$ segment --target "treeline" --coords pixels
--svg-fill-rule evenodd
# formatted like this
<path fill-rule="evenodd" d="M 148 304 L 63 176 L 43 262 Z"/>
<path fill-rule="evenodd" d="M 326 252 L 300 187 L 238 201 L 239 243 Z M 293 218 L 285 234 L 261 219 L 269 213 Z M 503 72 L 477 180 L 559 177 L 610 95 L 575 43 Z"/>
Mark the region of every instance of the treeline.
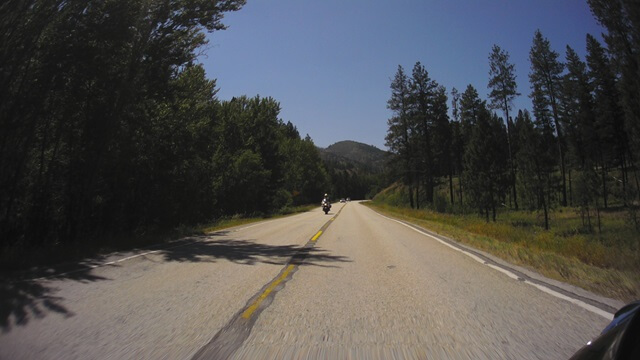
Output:
<path fill-rule="evenodd" d="M 388 184 L 382 172 L 374 170 L 370 167 L 351 164 L 346 164 L 340 161 L 324 159 L 324 164 L 329 174 L 331 181 L 331 197 L 332 201 L 336 201 L 341 198 L 348 198 L 356 200 L 365 199 L 370 199 L 383 189 Z"/>
<path fill-rule="evenodd" d="M 133 233 L 207 221 L 223 215 L 269 213 L 287 206 L 318 201 L 329 185 L 329 178 L 310 137 L 301 139 L 296 127 L 279 119 L 279 104 L 273 99 L 240 97 L 221 102 L 216 97 L 216 81 L 207 79 L 203 68 L 196 62 L 201 48 L 206 44 L 205 33 L 225 29 L 222 20 L 224 12 L 240 10 L 245 0 L 151 0 L 72 1 L 68 0 L 7 0 L 0 7 L 0 246 L 29 246 L 90 241 L 98 237 Z"/>
<path fill-rule="evenodd" d="M 461 94 L 454 88 L 450 91 L 452 119 L 448 115 L 448 98 L 445 88 L 429 77 L 427 70 L 418 61 L 409 77 L 400 65 L 391 84 L 392 95 L 387 104 L 394 116 L 388 120 L 387 146 L 396 155 L 390 166 L 408 188 L 408 201 L 411 207 L 429 207 L 459 212 L 472 208 L 495 221 L 498 208 L 538 210 L 544 215 L 544 226 L 549 228 L 549 211 L 558 206 L 574 206 L 580 209 L 585 228 L 600 227 L 600 211 L 613 205 L 625 207 L 636 227 L 640 231 L 640 221 L 637 215 L 639 182 L 637 172 L 640 155 L 640 39 L 637 35 L 640 19 L 637 4 L 629 0 L 589 0 L 594 16 L 609 30 L 604 36 L 607 48 L 590 35 L 586 36 L 586 59 L 582 60 L 568 44 L 563 59 L 552 49 L 549 41 L 539 30 L 535 32 L 529 55 L 530 67 L 529 77 L 533 114 L 519 109 L 513 117 L 513 100 L 520 95 L 517 88 L 514 69 L 507 52 L 495 44 L 489 56 L 488 100 L 482 100 L 471 84 Z M 437 190 L 447 189 L 444 199 Z"/>

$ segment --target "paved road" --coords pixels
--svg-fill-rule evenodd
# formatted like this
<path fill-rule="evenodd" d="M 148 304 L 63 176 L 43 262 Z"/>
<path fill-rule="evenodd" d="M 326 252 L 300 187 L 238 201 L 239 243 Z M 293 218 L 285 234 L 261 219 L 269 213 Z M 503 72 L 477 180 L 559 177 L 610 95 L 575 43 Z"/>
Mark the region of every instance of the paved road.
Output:
<path fill-rule="evenodd" d="M 178 241 L 168 248 L 117 254 L 79 266 L 55 269 L 55 276 L 32 280 L 2 282 L 0 289 L 0 359 L 96 359 L 311 358 L 342 358 L 561 359 L 569 357 L 609 322 L 602 316 L 508 276 L 399 223 L 383 217 L 356 202 L 335 205 L 329 216 L 316 211 L 219 232 L 210 236 Z"/>

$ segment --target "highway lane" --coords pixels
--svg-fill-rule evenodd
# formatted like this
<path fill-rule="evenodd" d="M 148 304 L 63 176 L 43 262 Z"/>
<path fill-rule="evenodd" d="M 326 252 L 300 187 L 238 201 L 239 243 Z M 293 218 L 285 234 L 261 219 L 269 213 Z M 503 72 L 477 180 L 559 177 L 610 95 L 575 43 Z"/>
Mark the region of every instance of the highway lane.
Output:
<path fill-rule="evenodd" d="M 334 204 L 332 221 L 318 209 L 311 212 L 225 231 L 189 242 L 177 243 L 176 247 L 81 272 L 28 283 L 34 290 L 23 284 L 7 291 L 15 300 L 9 312 L 5 303 L 1 312 L 0 359 L 41 358 L 90 359 L 121 358 L 152 359 L 205 358 L 215 336 L 224 339 L 234 358 L 478 358 L 559 359 L 568 357 L 609 323 L 605 318 L 507 276 L 398 223 L 385 218 L 358 203 Z M 246 319 L 241 316 L 268 288 L 273 291 L 256 312 Z M 305 243 L 308 247 L 303 262 L 285 273 L 292 256 L 298 256 Z M 238 323 L 244 328 L 246 337 L 238 338 L 232 330 Z M 133 253 L 114 256 L 115 260 L 137 255 Z"/>
<path fill-rule="evenodd" d="M 108 259 L 129 258 L 129 260 L 44 280 L 2 284 L 0 310 L 0 359 L 188 359 L 210 340 L 248 300 L 276 275 L 301 245 L 305 244 L 328 219 L 318 208 L 316 211 L 219 232 L 209 237 L 179 244 L 180 246 L 132 258 L 136 253 L 119 254 Z M 308 255 L 309 266 L 341 262 L 347 260 L 318 250 Z"/>

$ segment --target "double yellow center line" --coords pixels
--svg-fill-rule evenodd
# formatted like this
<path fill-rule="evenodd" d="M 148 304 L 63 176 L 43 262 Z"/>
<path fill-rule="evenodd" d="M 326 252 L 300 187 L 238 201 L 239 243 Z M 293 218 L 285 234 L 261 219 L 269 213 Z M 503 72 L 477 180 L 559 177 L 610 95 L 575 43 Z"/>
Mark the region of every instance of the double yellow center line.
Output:
<path fill-rule="evenodd" d="M 249 319 L 253 313 L 257 310 L 260 304 L 263 300 L 267 298 L 270 293 L 284 280 L 295 267 L 296 266 L 290 263 L 285 269 L 280 276 L 276 278 L 250 306 L 242 313 L 242 318 Z"/>
<path fill-rule="evenodd" d="M 242 312 L 241 317 L 245 319 L 250 319 L 251 317 L 258 309 L 260 305 L 276 288 L 279 285 L 286 280 L 289 275 L 299 266 L 295 264 L 290 264 L 283 269 L 283 271 L 274 279 L 268 285 L 256 299 Z M 339 214 L 342 210 L 342 207 L 339 212 L 328 221 L 322 227 L 309 241 L 303 248 L 309 248 L 313 246 L 318 239 L 323 233 L 323 232 Z"/>
<path fill-rule="evenodd" d="M 311 241 L 315 241 L 320 237 L 323 232 L 321 229 L 319 232 L 318 230 L 318 233 L 311 238 Z"/>
<path fill-rule="evenodd" d="M 257 294 L 248 301 L 247 306 L 235 315 L 223 328 L 218 331 L 214 337 L 195 354 L 192 359 L 197 360 L 216 358 L 227 358 L 241 346 L 243 342 L 247 339 L 256 320 L 259 315 L 268 305 L 270 301 L 264 302 L 268 299 L 274 299 L 275 295 L 283 288 L 306 258 L 310 250 L 328 227 L 337 217 L 344 208 L 344 205 L 330 220 L 326 222 L 314 236 L 310 238 L 304 246 L 298 249 L 278 275 L 272 280 Z"/>

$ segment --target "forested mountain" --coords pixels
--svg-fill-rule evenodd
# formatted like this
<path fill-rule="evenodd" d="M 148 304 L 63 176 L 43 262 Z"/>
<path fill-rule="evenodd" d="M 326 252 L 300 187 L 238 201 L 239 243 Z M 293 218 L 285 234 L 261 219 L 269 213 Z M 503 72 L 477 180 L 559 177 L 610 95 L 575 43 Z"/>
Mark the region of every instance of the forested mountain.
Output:
<path fill-rule="evenodd" d="M 325 160 L 334 162 L 343 163 L 347 166 L 355 167 L 372 172 L 382 172 L 386 158 L 387 152 L 379 149 L 374 146 L 361 143 L 355 141 L 345 140 L 333 144 L 325 148 L 319 148 L 321 157 Z"/>
<path fill-rule="evenodd" d="M 353 141 L 341 141 L 324 148 L 318 148 L 322 159 L 329 173 L 332 183 L 331 192 L 334 198 L 344 198 L 349 197 L 353 199 L 363 199 L 372 197 L 385 185 L 384 164 L 387 159 L 387 152 L 379 149 L 373 146 Z"/>
<path fill-rule="evenodd" d="M 553 50 L 549 41 L 539 30 L 534 33 L 530 53 L 529 92 L 534 112 L 513 108 L 513 99 L 520 95 L 515 80 L 514 65 L 509 63 L 509 53 L 495 44 L 489 53 L 488 99 L 483 99 L 471 84 L 461 93 L 454 88 L 448 94 L 444 87 L 431 78 L 425 67 L 418 61 L 409 74 L 400 65 L 391 83 L 391 96 L 387 104 L 393 115 L 388 121 L 386 143 L 392 155 L 389 170 L 407 189 L 407 205 L 417 208 L 426 207 L 463 213 L 471 208 L 494 222 L 499 209 L 540 211 L 547 229 L 551 209 L 569 206 L 579 210 L 586 231 L 600 230 L 600 211 L 613 206 L 627 208 L 630 224 L 640 231 L 638 169 L 640 160 L 639 111 L 640 82 L 639 67 L 640 41 L 635 31 L 640 23 L 635 2 L 622 0 L 589 0 L 593 14 L 608 31 L 604 36 L 607 48 L 588 33 L 585 37 L 586 59 L 581 59 L 570 45 L 566 46 L 564 56 Z"/>

